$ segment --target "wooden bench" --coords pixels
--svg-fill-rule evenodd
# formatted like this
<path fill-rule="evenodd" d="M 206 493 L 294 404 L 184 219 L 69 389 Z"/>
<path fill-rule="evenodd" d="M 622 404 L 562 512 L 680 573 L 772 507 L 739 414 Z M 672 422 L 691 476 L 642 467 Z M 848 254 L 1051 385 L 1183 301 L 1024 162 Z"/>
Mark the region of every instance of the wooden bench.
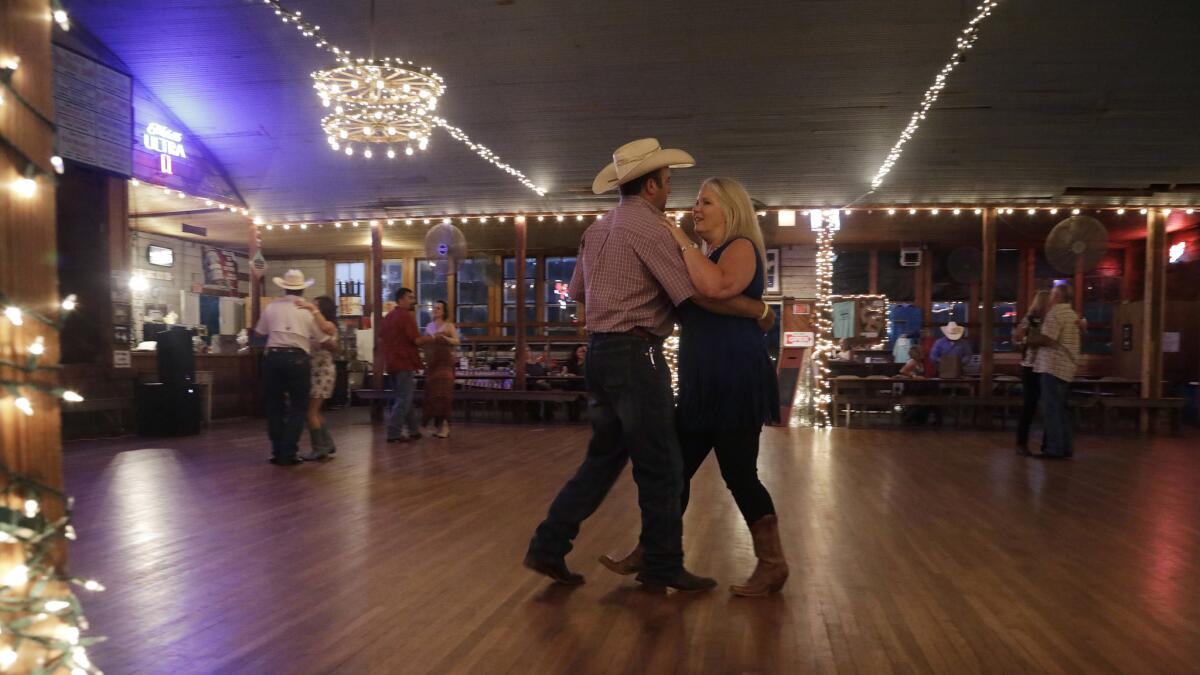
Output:
<path fill-rule="evenodd" d="M 88 433 L 81 435 L 120 435 L 128 431 L 127 416 L 133 410 L 133 402 L 131 398 L 117 397 L 110 398 L 88 398 L 83 401 L 74 403 L 63 403 L 61 409 L 63 416 L 87 413 L 99 413 L 104 423 L 98 433 L 93 432 L 88 427 Z"/>
<path fill-rule="evenodd" d="M 463 389 L 454 391 L 453 397 L 455 401 L 465 401 L 532 403 L 542 402 L 572 404 L 586 401 L 586 393 L 579 391 L 555 390 L 529 390 L 523 391 L 503 389 Z M 392 400 L 397 397 L 393 389 L 355 389 L 353 394 L 364 400 Z M 423 400 L 424 390 L 413 390 L 414 402 Z M 471 406 L 464 406 L 466 420 L 470 420 Z M 517 407 L 517 420 L 523 419 L 522 408 Z"/>
<path fill-rule="evenodd" d="M 1182 414 L 1188 403 L 1187 399 L 1166 397 L 1162 398 L 1146 399 L 1138 397 L 1104 397 L 1100 399 L 1101 417 L 1101 428 L 1106 429 L 1110 411 L 1115 411 L 1118 416 L 1121 410 L 1147 411 L 1150 415 L 1150 432 L 1154 430 L 1157 415 L 1164 412 L 1168 415 L 1172 434 L 1178 435 L 1181 431 Z"/>

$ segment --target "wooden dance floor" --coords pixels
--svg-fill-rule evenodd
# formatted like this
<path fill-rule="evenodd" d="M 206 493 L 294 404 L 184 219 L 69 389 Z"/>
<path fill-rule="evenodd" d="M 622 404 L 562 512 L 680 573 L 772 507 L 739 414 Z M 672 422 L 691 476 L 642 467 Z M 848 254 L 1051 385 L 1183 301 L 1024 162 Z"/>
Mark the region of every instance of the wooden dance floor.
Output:
<path fill-rule="evenodd" d="M 1193 673 L 1200 669 L 1200 462 L 1194 429 L 1187 438 L 1079 437 L 1076 460 L 1049 464 L 1015 456 L 1009 434 L 941 431 L 767 429 L 760 470 L 776 501 L 792 575 L 782 594 L 768 599 L 734 598 L 726 586 L 742 581 L 754 565 L 750 538 L 712 460 L 698 473 L 684 527 L 687 564 L 694 571 L 719 578 L 722 587 L 709 594 L 653 596 L 600 567 L 598 554 L 630 548 L 639 530 L 635 493 L 628 471 L 584 530 L 568 563 L 588 578 L 582 587 L 558 588 L 520 566 L 529 535 L 582 455 L 589 432 L 585 426 L 457 426 L 451 439 L 388 446 L 361 408 L 331 416 L 340 454 L 332 463 L 285 468 L 268 465 L 264 423 L 235 421 L 187 439 L 94 441 L 69 444 L 64 452 L 68 488 L 77 498 L 78 541 L 72 547 L 72 571 L 104 581 L 109 591 L 83 598 L 94 632 L 110 639 L 91 650 L 92 660 L 109 673 L 809 673 Z"/>

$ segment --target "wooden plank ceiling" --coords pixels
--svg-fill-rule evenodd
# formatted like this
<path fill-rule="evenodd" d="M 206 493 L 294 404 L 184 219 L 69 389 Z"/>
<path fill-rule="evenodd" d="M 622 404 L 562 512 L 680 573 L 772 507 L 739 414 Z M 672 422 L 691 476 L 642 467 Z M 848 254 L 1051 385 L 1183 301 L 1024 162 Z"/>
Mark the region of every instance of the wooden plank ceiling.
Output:
<path fill-rule="evenodd" d="M 551 191 L 541 199 L 440 132 L 425 155 L 391 161 L 350 158 L 329 151 L 317 122 L 323 113 L 307 74 L 331 62 L 262 3 L 248 0 L 67 0 L 72 16 L 105 43 L 180 117 L 221 162 L 252 210 L 273 222 L 496 213 L 601 210 L 612 201 L 590 195 L 590 182 L 617 144 L 649 135 L 697 155 L 699 167 L 678 174 L 670 207 L 687 207 L 701 179 L 716 174 L 739 177 L 762 206 L 841 205 L 861 194 L 946 57 L 975 3 L 957 0 L 792 0 L 787 2 L 704 0 L 574 2 L 519 0 L 463 3 L 432 0 L 379 3 L 376 30 L 380 56 L 400 56 L 435 68 L 448 82 L 439 112 Z M 1132 3 L 1115 0 L 1004 1 L 982 29 L 982 36 L 882 189 L 863 204 L 1189 204 L 1200 202 L 1200 62 L 1193 54 L 1200 2 Z M 329 39 L 362 55 L 368 49 L 368 2 L 363 1 L 297 0 L 289 5 L 320 25 Z M 578 227 L 538 228 L 549 244 L 575 244 Z M 473 247 L 490 248 L 505 228 L 481 226 L 467 236 Z M 397 228 L 388 238 L 407 248 L 424 232 L 416 225 L 410 237 Z M 308 237 L 307 242 L 337 248 L 339 240 Z M 279 233 L 276 241 L 300 240 L 301 232 Z M 945 219 L 929 235 L 953 228 Z"/>

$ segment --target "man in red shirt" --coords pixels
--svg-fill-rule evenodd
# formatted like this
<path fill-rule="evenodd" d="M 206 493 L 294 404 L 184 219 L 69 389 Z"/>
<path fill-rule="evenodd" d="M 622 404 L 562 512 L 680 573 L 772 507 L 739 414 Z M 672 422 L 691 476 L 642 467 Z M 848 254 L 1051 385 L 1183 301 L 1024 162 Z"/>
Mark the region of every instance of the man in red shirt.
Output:
<path fill-rule="evenodd" d="M 393 390 L 393 398 L 389 409 L 387 423 L 387 442 L 403 442 L 420 438 L 419 421 L 413 407 L 414 375 L 421 367 L 421 360 L 418 348 L 432 339 L 420 333 L 413 310 L 416 300 L 413 290 L 401 287 L 395 294 L 396 307 L 383 318 L 380 325 L 380 345 L 383 352 L 389 388 Z"/>

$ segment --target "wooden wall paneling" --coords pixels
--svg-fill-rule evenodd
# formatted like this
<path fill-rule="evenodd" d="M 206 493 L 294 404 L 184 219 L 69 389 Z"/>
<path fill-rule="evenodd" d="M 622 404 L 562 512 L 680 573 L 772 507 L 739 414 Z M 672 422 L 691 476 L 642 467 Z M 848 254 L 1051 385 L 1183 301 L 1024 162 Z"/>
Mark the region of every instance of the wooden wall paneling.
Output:
<path fill-rule="evenodd" d="M 1121 286 L 1121 298 L 1125 301 L 1136 301 L 1139 297 L 1139 286 L 1137 282 L 1138 259 L 1145 254 L 1137 246 L 1131 245 L 1123 249 L 1123 270 Z"/>

